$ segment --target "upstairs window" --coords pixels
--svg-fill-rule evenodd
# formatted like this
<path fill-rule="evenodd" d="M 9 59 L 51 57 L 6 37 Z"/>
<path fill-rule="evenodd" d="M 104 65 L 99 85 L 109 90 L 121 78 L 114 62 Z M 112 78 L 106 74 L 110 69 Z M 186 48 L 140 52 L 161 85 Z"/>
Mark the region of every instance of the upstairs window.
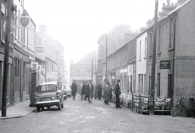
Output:
<path fill-rule="evenodd" d="M 141 42 L 140 40 L 139 49 L 139 60 L 141 60 Z"/>
<path fill-rule="evenodd" d="M 172 18 L 170 18 L 170 22 L 169 33 L 169 48 L 172 48 L 173 47 L 174 39 L 174 19 Z"/>

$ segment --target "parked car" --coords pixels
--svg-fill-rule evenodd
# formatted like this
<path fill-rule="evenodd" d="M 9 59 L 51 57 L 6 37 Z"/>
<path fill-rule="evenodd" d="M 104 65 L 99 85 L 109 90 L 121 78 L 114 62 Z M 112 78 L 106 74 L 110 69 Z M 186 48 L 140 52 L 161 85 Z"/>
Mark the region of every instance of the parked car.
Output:
<path fill-rule="evenodd" d="M 61 110 L 62 107 L 63 109 L 63 101 L 64 101 L 63 97 L 63 93 L 59 86 L 57 82 L 46 82 L 41 84 L 36 88 L 35 99 L 35 104 L 37 108 L 37 112 L 39 112 L 42 107 L 42 111 L 44 108 L 45 107 L 49 108 L 48 109 L 52 106 L 57 106 L 59 111 L 60 110 Z"/>
<path fill-rule="evenodd" d="M 71 96 L 71 86 L 68 84 L 65 85 L 66 96 L 72 97 Z"/>

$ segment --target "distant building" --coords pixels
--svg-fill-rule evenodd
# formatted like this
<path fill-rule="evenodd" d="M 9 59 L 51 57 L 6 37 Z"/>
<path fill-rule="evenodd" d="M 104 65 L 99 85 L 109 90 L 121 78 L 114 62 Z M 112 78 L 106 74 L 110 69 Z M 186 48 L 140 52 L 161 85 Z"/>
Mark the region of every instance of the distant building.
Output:
<path fill-rule="evenodd" d="M 40 25 L 39 30 L 40 30 L 36 35 L 35 51 L 36 57 L 36 63 L 37 61 L 40 66 L 41 64 L 41 69 L 43 69 L 46 82 L 47 81 L 58 81 L 65 82 L 64 67 L 65 69 L 64 62 L 64 48 L 60 43 L 59 41 L 55 40 L 47 34 L 46 26 L 42 25 Z"/>
<path fill-rule="evenodd" d="M 73 81 L 77 81 L 78 84 L 83 82 L 84 81 L 93 81 L 93 83 L 96 83 L 96 59 L 97 61 L 96 52 L 94 51 L 92 51 L 79 61 L 77 63 L 73 63 L 73 61 L 71 62 L 70 67 L 70 78 L 71 82 L 70 80 L 71 84 Z M 92 62 L 93 60 L 93 64 Z"/>

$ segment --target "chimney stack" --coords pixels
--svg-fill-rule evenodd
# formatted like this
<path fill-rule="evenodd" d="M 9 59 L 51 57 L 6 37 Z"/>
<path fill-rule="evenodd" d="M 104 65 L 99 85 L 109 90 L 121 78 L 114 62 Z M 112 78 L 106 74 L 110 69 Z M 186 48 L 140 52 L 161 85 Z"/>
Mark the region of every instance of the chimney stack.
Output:
<path fill-rule="evenodd" d="M 170 6 L 170 0 L 167 0 L 167 6 Z"/>

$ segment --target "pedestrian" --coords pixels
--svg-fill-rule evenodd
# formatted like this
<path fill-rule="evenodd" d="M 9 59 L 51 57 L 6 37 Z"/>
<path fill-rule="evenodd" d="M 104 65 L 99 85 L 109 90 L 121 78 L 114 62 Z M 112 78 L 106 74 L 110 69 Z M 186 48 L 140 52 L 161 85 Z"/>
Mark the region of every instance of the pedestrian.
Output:
<path fill-rule="evenodd" d="M 85 99 L 86 87 L 84 80 L 81 88 L 81 99 L 82 101 L 84 97 Z"/>
<path fill-rule="evenodd" d="M 120 98 L 119 97 L 121 93 L 119 84 L 120 82 L 120 80 L 118 79 L 116 84 L 115 87 L 116 103 L 116 108 L 122 108 L 120 105 Z"/>
<path fill-rule="evenodd" d="M 100 82 L 99 81 L 97 88 L 98 88 L 97 91 L 98 89 L 98 94 L 97 95 L 99 100 L 101 100 L 102 96 L 102 86 Z"/>
<path fill-rule="evenodd" d="M 75 99 L 75 98 L 77 90 L 77 86 L 76 81 L 73 81 L 72 86 L 71 84 L 71 89 L 72 93 L 71 91 L 73 98 L 74 101 Z"/>
<path fill-rule="evenodd" d="M 110 83 L 108 81 L 107 83 L 104 87 L 104 103 L 107 105 L 109 105 L 110 98 L 110 94 L 111 90 Z"/>
<path fill-rule="evenodd" d="M 112 87 L 109 82 L 110 89 L 109 90 L 109 100 L 111 103 L 112 97 L 112 90 L 113 92 Z"/>
<path fill-rule="evenodd" d="M 98 83 L 96 83 L 95 87 L 94 85 L 95 91 L 93 92 L 95 92 L 94 96 L 96 100 L 98 96 Z"/>
<path fill-rule="evenodd" d="M 89 81 L 90 93 L 91 99 L 93 99 L 94 86 L 91 81 Z"/>
<path fill-rule="evenodd" d="M 85 99 L 88 99 L 88 102 L 91 103 L 93 102 L 90 100 L 91 86 L 88 81 L 87 83 L 86 81 L 86 92 Z"/>

